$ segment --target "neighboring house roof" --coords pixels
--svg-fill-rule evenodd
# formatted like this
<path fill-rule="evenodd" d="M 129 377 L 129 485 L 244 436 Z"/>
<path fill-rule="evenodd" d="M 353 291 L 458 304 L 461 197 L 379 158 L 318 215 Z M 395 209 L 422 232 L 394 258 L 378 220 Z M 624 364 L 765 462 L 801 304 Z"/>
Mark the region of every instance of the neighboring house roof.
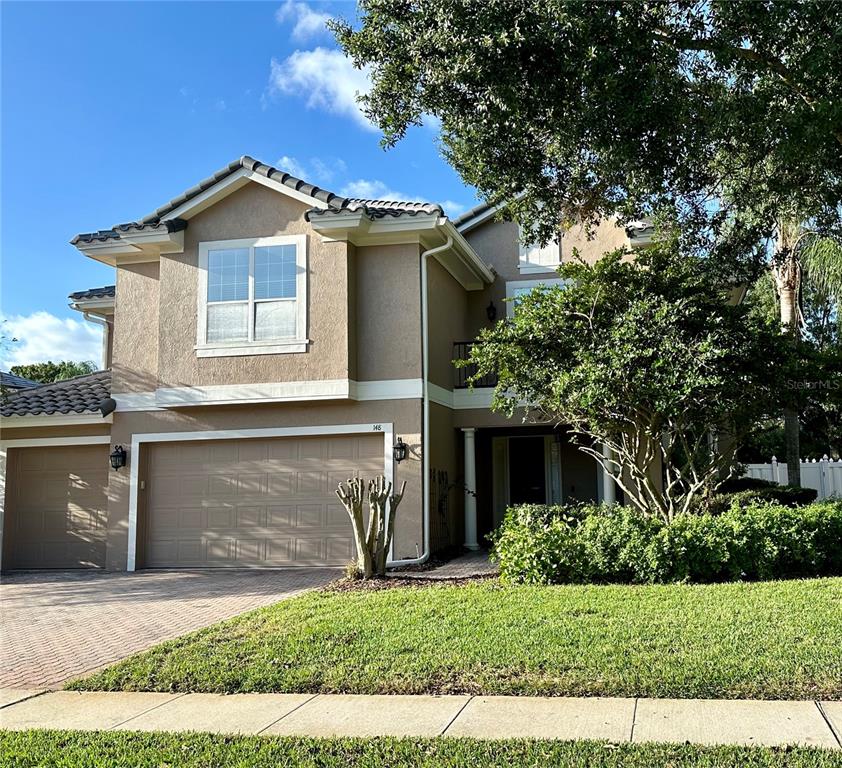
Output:
<path fill-rule="evenodd" d="M 0 414 L 5 417 L 17 416 L 97 412 L 103 399 L 110 397 L 111 381 L 111 370 L 104 370 L 66 380 L 17 391 L 8 395 L 0 408 Z"/>
<path fill-rule="evenodd" d="M 84 301 L 96 299 L 111 298 L 115 298 L 116 290 L 116 285 L 109 285 L 96 288 L 91 288 L 69 294 L 68 298 L 74 301 Z"/>
<path fill-rule="evenodd" d="M 422 202 L 373 200 L 343 197 L 298 178 L 282 170 L 261 162 L 246 155 L 224 167 L 138 221 L 116 225 L 110 229 L 76 235 L 70 243 L 75 244 L 119 240 L 121 233 L 129 234 L 142 231 L 165 230 L 170 233 L 186 228 L 186 222 L 178 218 L 166 219 L 168 215 L 228 177 L 244 169 L 259 174 L 327 206 L 327 209 L 315 208 L 307 212 L 308 216 L 329 213 L 362 211 L 372 218 L 391 216 L 444 213 L 440 205 Z"/>
<path fill-rule="evenodd" d="M 488 211 L 490 211 L 493 206 L 487 203 L 480 203 L 460 215 L 453 220 L 453 224 L 458 228 L 462 225 Z"/>
<path fill-rule="evenodd" d="M 5 389 L 26 389 L 39 386 L 39 383 L 23 377 L 15 375 L 10 372 L 4 372 L 0 371 L 0 386 Z"/>

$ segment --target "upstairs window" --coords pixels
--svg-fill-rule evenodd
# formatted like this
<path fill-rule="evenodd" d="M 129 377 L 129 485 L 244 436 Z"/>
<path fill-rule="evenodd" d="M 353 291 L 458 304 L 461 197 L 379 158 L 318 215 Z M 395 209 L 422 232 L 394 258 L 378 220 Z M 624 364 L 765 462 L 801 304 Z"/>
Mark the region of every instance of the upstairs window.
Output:
<path fill-rule="evenodd" d="M 522 273 L 533 272 L 547 272 L 554 271 L 561 263 L 561 251 L 560 244 L 558 240 L 549 242 L 544 247 L 537 244 L 525 245 L 519 241 L 519 268 Z"/>
<path fill-rule="evenodd" d="M 242 355 L 306 351 L 306 236 L 297 236 L 200 243 L 198 333 L 196 349 L 199 356 Z"/>

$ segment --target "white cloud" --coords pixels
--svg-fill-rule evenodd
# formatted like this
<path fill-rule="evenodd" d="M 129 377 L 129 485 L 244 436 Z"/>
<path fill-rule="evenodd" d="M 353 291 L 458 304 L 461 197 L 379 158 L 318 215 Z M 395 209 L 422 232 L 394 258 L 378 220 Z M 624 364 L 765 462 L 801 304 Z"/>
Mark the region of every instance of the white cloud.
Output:
<path fill-rule="evenodd" d="M 340 189 L 339 194 L 346 197 L 395 201 L 438 202 L 449 217 L 456 217 L 468 208 L 463 204 L 453 200 L 431 201 L 425 197 L 396 190 L 381 180 L 360 178 L 354 181 L 349 182 Z"/>
<path fill-rule="evenodd" d="M 307 172 L 303 165 L 294 157 L 284 155 L 278 160 L 277 165 L 279 169 L 299 178 L 306 180 L 307 178 Z"/>
<path fill-rule="evenodd" d="M 347 164 L 341 158 L 320 158 L 316 157 L 310 159 L 311 174 L 312 178 L 322 184 L 328 184 L 332 182 L 337 174 L 341 176 L 347 173 Z"/>
<path fill-rule="evenodd" d="M 456 217 L 463 213 L 469 207 L 464 204 L 451 200 L 445 200 L 440 202 L 441 205 L 446 215 L 452 218 Z"/>
<path fill-rule="evenodd" d="M 102 363 L 102 331 L 100 326 L 80 320 L 59 318 L 46 311 L 38 311 L 26 316 L 19 315 L 4 317 L 3 334 L 18 339 L 0 352 L 0 365 L 5 370 L 14 365 L 53 361 L 92 361 L 99 367 Z"/>
<path fill-rule="evenodd" d="M 269 89 L 272 94 L 280 93 L 304 98 L 307 108 L 324 110 L 331 113 L 351 118 L 359 125 L 369 130 L 376 130 L 363 113 L 357 100 L 357 95 L 366 93 L 370 86 L 368 71 L 355 69 L 350 60 L 337 50 L 318 47 L 309 51 L 296 51 L 282 61 L 272 58 Z"/>
<path fill-rule="evenodd" d="M 303 41 L 327 33 L 326 22 L 333 18 L 328 14 L 314 10 L 306 3 L 293 0 L 288 0 L 277 10 L 275 16 L 276 20 L 280 25 L 289 21 L 295 22 L 291 34 L 293 39 Z"/>
<path fill-rule="evenodd" d="M 358 179 L 357 180 L 349 182 L 342 187 L 339 194 L 346 197 L 369 199 L 389 200 L 396 201 L 417 200 L 419 198 L 396 191 L 380 180 Z"/>

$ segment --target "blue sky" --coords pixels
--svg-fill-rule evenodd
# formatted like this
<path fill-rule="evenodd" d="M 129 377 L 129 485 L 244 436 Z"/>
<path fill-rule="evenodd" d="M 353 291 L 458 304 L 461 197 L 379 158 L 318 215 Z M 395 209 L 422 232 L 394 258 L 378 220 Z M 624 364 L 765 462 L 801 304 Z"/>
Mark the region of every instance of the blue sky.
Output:
<path fill-rule="evenodd" d="M 323 23 L 330 14 L 354 18 L 355 4 L 279 0 L 269 3 L 174 2 L 82 3 L 2 2 L 2 30 L 2 231 L 0 237 L 0 311 L 5 321 L 4 333 L 20 340 L 0 352 L 0 367 L 49 359 L 99 359 L 99 330 L 68 308 L 66 296 L 70 291 L 111 283 L 114 271 L 80 255 L 67 241 L 78 232 L 108 227 L 146 214 L 240 155 L 249 154 L 343 195 L 435 200 L 453 216 L 475 203 L 475 196 L 439 156 L 434 126 L 415 129 L 396 149 L 383 151 L 377 133 L 358 110 L 353 97 L 368 81 L 343 58 Z"/>

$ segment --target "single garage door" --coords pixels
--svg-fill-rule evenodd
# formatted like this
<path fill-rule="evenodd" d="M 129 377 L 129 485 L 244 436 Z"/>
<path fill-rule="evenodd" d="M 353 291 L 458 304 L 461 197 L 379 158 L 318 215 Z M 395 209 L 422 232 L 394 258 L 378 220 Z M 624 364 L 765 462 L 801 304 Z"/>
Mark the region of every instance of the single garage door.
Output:
<path fill-rule="evenodd" d="M 140 559 L 146 567 L 212 567 L 314 565 L 343 565 L 353 558 L 354 549 L 350 523 L 334 492 L 338 483 L 358 474 L 367 477 L 383 473 L 384 446 L 382 433 L 316 437 L 202 441 L 152 444 L 149 448 L 146 489 L 145 546 Z"/>
<path fill-rule="evenodd" d="M 107 445 L 16 448 L 9 450 L 7 461 L 3 557 L 3 569 L 82 568 L 103 568 L 105 560 L 109 450 Z"/>

